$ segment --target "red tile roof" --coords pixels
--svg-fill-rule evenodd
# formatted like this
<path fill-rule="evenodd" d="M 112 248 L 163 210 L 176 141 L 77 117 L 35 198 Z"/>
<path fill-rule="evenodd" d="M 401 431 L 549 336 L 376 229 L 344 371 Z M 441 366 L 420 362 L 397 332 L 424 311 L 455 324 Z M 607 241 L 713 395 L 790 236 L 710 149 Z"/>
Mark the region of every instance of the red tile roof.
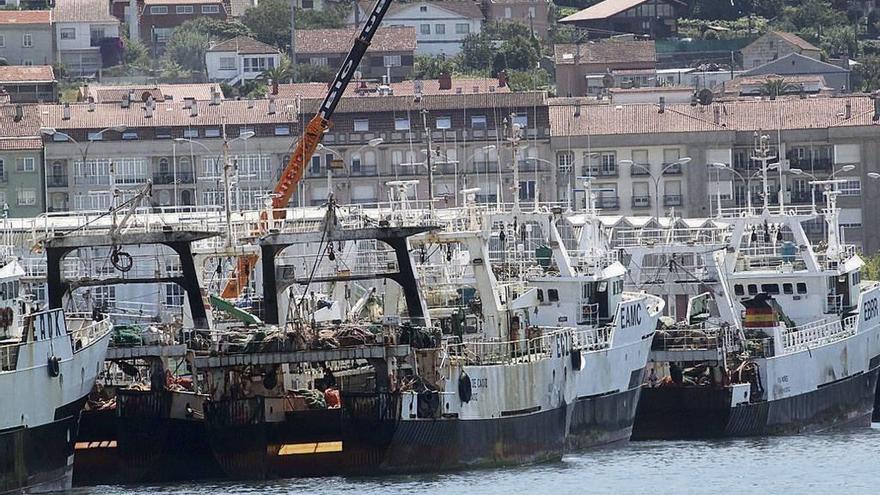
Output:
<path fill-rule="evenodd" d="M 493 78 L 456 78 L 452 80 L 451 90 L 439 90 L 439 81 L 435 79 L 422 81 L 421 95 L 446 95 L 484 93 L 511 93 L 509 86 L 498 87 L 499 81 Z M 327 91 L 327 83 L 299 83 L 297 84 L 280 84 L 278 97 L 293 98 L 298 96 L 306 98 L 323 98 Z M 353 80 L 346 89 L 344 97 L 383 97 L 378 90 L 379 85 L 374 82 L 365 81 L 361 84 Z M 403 81 L 388 85 L 394 96 L 413 96 L 415 92 L 415 81 Z"/>
<path fill-rule="evenodd" d="M 559 22 L 572 22 L 605 19 L 647 2 L 649 0 L 605 0 L 559 20 Z M 674 4 L 678 4 L 682 7 L 687 5 L 679 0 L 667 0 L 667 3 Z"/>
<path fill-rule="evenodd" d="M 814 45 L 813 45 L 802 38 L 792 33 L 779 31 L 771 31 L 772 34 L 774 34 L 788 42 L 804 50 L 813 51 L 820 51 L 820 49 Z"/>
<path fill-rule="evenodd" d="M 0 105 L 0 142 L 5 141 L 3 149 L 33 149 L 25 138 L 39 140 L 41 123 L 39 111 L 39 106 L 32 104 L 26 104 L 18 105 L 10 104 Z M 20 107 L 22 111 L 22 118 L 16 121 L 15 116 L 17 107 Z M 14 144 L 12 141 L 18 141 Z"/>
<path fill-rule="evenodd" d="M 19 11 L 13 10 L 4 10 L 0 15 L 0 24 L 51 24 L 51 11 L 47 10 L 23 10 Z"/>
<path fill-rule="evenodd" d="M 579 49 L 580 57 L 580 63 L 587 64 L 603 64 L 643 62 L 649 65 L 656 64 L 656 49 L 654 41 L 623 41 L 607 40 L 594 43 L 587 43 L 581 44 Z M 573 44 L 556 44 L 554 50 L 554 57 L 557 64 L 574 64 L 578 51 L 578 46 Z"/>
<path fill-rule="evenodd" d="M 0 137 L 0 151 L 15 151 L 40 150 L 42 147 L 42 141 L 40 137 L 16 138 Z"/>
<path fill-rule="evenodd" d="M 146 92 L 157 101 L 163 101 L 169 98 L 175 101 L 181 101 L 186 98 L 193 98 L 197 100 L 211 100 L 213 91 L 221 90 L 219 84 L 202 83 L 200 84 L 169 84 L 147 85 L 111 86 L 99 85 L 85 85 L 80 88 L 80 101 L 87 101 L 90 96 L 97 103 L 117 103 L 122 101 L 130 92 L 134 90 L 137 100 L 143 101 L 143 96 Z"/>
<path fill-rule="evenodd" d="M 119 20 L 114 17 L 110 14 L 110 3 L 103 0 L 57 0 L 53 12 L 53 22 L 96 22 L 119 23 Z"/>
<path fill-rule="evenodd" d="M 276 54 L 280 52 L 277 49 L 269 45 L 248 37 L 240 36 L 235 38 L 215 44 L 206 51 L 211 52 L 231 52 L 241 54 Z"/>
<path fill-rule="evenodd" d="M 0 84 L 17 83 L 43 83 L 55 81 L 53 67 L 48 65 L 40 65 L 36 66 L 0 66 Z"/>
<path fill-rule="evenodd" d="M 311 54 L 336 54 L 349 52 L 360 29 L 344 29 L 297 30 L 296 43 L 296 53 Z M 382 26 L 376 32 L 367 52 L 413 52 L 416 48 L 416 35 L 415 28 L 410 26 Z"/>

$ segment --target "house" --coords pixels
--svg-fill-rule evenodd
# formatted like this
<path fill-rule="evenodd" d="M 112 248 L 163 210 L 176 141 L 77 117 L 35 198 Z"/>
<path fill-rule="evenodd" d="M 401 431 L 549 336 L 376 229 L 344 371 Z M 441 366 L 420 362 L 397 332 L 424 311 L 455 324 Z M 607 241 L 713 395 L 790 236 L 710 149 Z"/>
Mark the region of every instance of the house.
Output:
<path fill-rule="evenodd" d="M 850 70 L 797 53 L 790 53 L 782 57 L 757 67 L 743 71 L 742 76 L 778 75 L 787 78 L 794 76 L 821 76 L 829 88 L 840 91 L 849 91 L 851 87 L 850 80 Z"/>
<path fill-rule="evenodd" d="M 554 54 L 556 70 L 557 91 L 559 95 L 581 96 L 588 95 L 594 96 L 602 93 L 605 88 L 616 87 L 637 87 L 657 85 L 656 74 L 656 49 L 653 41 L 624 41 L 604 40 L 592 43 L 574 44 L 556 44 Z"/>
<path fill-rule="evenodd" d="M 604 0 L 574 14 L 562 18 L 558 22 L 562 24 L 567 24 L 588 30 L 591 38 L 603 38 L 623 34 L 647 35 L 654 39 L 669 37 L 677 33 L 677 20 L 679 10 L 684 11 L 687 6 L 686 2 L 679 0 Z"/>
<path fill-rule="evenodd" d="M 240 36 L 214 45 L 208 49 L 205 56 L 208 78 L 213 81 L 221 81 L 230 84 L 236 84 L 242 81 L 256 79 L 265 71 L 279 66 L 281 54 L 278 50 L 271 46 L 248 37 Z"/>
<path fill-rule="evenodd" d="M 487 21 L 498 22 L 513 22 L 522 24 L 530 28 L 533 34 L 543 40 L 547 40 L 550 23 L 550 3 L 546 0 L 482 0 L 482 10 Z"/>
<path fill-rule="evenodd" d="M 42 142 L 40 134 L 41 116 L 37 104 L 0 104 L 0 216 L 5 212 L 11 217 L 35 217 L 44 211 L 43 164 Z"/>
<path fill-rule="evenodd" d="M 810 75 L 782 76 L 774 74 L 755 76 L 740 76 L 715 88 L 715 93 L 720 96 L 729 97 L 746 97 L 767 96 L 774 97 L 788 95 L 813 95 L 823 93 L 832 93 L 831 88 L 827 87 L 824 77 L 817 75 Z M 779 94 L 767 94 L 770 88 L 774 88 Z"/>
<path fill-rule="evenodd" d="M 776 31 L 769 31 L 750 44 L 741 49 L 743 69 L 748 70 L 763 65 L 792 53 L 800 54 L 806 57 L 818 60 L 822 50 L 796 35 L 791 33 Z"/>
<path fill-rule="evenodd" d="M 417 42 L 415 29 L 409 26 L 383 26 L 376 32 L 366 53 L 357 69 L 364 79 L 381 80 L 390 75 L 390 82 L 403 80 L 412 73 Z M 349 52 L 358 33 L 356 29 L 345 28 L 341 29 L 296 30 L 296 55 L 298 64 L 328 66 L 337 69 Z"/>
<path fill-rule="evenodd" d="M 10 103 L 26 103 L 49 102 L 57 101 L 57 82 L 51 65 L 41 65 L 37 66 L 0 66 L 0 89 L 8 96 Z"/>
<path fill-rule="evenodd" d="M 467 35 L 480 32 L 484 16 L 478 4 L 472 1 L 441 0 L 439 1 L 418 1 L 410 3 L 391 3 L 379 31 L 389 26 L 410 26 L 416 30 L 417 43 L 416 54 L 456 56 L 461 50 L 461 43 Z M 360 0 L 347 21 L 350 25 L 361 26 L 375 3 L 367 0 Z"/>
<path fill-rule="evenodd" d="M 85 102 L 91 101 L 98 104 L 105 103 L 121 103 L 126 97 L 131 101 L 143 101 L 148 97 L 152 97 L 154 101 L 181 101 L 188 99 L 199 101 L 211 100 L 216 92 L 220 90 L 219 85 L 211 83 L 193 84 L 169 84 L 147 85 L 131 85 L 119 86 L 87 84 L 80 86 L 76 101 Z"/>
<path fill-rule="evenodd" d="M 0 15 L 0 58 L 10 65 L 51 65 L 55 60 L 54 52 L 55 42 L 52 26 L 52 12 L 47 10 L 7 10 Z"/>
<path fill-rule="evenodd" d="M 110 3 L 102 0 L 58 0 L 52 11 L 57 46 L 56 61 L 62 64 L 70 75 L 81 77 L 95 77 L 102 68 L 117 65 L 121 59 L 122 49 L 120 37 L 120 21 L 110 14 Z"/>
<path fill-rule="evenodd" d="M 175 28 L 187 21 L 202 17 L 207 17 L 224 22 L 227 18 L 226 6 L 223 0 L 143 0 L 143 5 L 140 17 L 140 35 L 143 42 L 153 49 L 154 53 L 162 53 L 169 37 Z"/>

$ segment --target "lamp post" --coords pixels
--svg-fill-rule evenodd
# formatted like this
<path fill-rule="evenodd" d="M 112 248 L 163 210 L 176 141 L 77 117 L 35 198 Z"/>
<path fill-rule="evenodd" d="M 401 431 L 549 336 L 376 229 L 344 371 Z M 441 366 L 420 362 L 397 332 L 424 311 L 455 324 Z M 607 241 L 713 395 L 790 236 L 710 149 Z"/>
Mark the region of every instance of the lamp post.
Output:
<path fill-rule="evenodd" d="M 239 136 L 230 140 L 227 137 L 224 124 L 223 133 L 223 147 L 222 154 L 224 161 L 223 172 L 224 194 L 224 209 L 227 233 L 226 238 L 226 247 L 231 247 L 232 243 L 231 202 L 231 194 L 229 174 L 230 168 L 228 157 L 228 150 L 230 145 L 236 141 L 240 140 L 244 141 L 254 136 L 255 132 L 251 131 L 242 132 Z M 174 142 L 188 142 L 200 146 L 210 154 L 214 152 L 204 144 L 198 141 L 188 138 L 175 138 Z M 219 153 L 215 162 L 220 158 Z M 177 181 L 175 176 L 175 182 Z"/>
<path fill-rule="evenodd" d="M 650 169 L 650 166 L 635 163 L 631 160 L 622 160 L 618 162 L 621 165 L 629 165 L 644 170 L 651 179 L 654 185 L 655 197 L 655 217 L 659 223 L 659 206 L 660 201 L 659 188 L 660 180 L 666 171 L 676 166 L 686 165 L 691 161 L 691 157 L 682 157 L 674 162 L 668 164 L 661 169 L 659 174 L 655 175 Z"/>
<path fill-rule="evenodd" d="M 357 154 L 362 150 L 369 147 L 375 148 L 384 142 L 384 138 L 378 137 L 368 141 L 368 143 L 357 148 L 351 152 L 351 156 Z M 322 151 L 326 151 L 338 157 L 345 166 L 345 158 L 344 154 L 332 148 L 328 147 L 322 143 L 319 143 L 317 149 Z M 327 180 L 328 194 L 332 194 L 332 167 L 328 167 L 327 172 Z M 347 166 L 347 174 L 350 199 L 351 201 L 351 166 Z"/>
<path fill-rule="evenodd" d="M 806 176 L 811 178 L 811 208 L 813 213 L 817 212 L 815 201 L 815 182 L 819 180 L 814 174 L 805 171 L 799 168 L 792 168 L 785 171 L 790 174 L 797 176 Z M 854 164 L 844 165 L 844 166 L 837 170 L 832 172 L 829 177 L 832 179 L 839 173 L 846 172 L 856 169 Z M 880 176 L 880 175 L 873 172 L 869 172 L 868 176 L 873 178 L 872 174 Z"/>
<path fill-rule="evenodd" d="M 124 132 L 127 128 L 125 125 L 119 124 L 102 129 L 95 133 L 88 135 L 88 141 L 84 147 L 81 143 L 68 134 L 51 127 L 40 127 L 40 134 L 52 137 L 58 135 L 63 137 L 68 141 L 72 142 L 76 146 L 80 153 L 83 165 L 85 165 L 89 149 L 92 142 L 98 140 L 106 132 L 111 130 L 120 133 Z M 48 177 L 45 181 L 44 196 L 45 194 L 46 210 L 48 211 L 49 196 L 48 187 Z M 44 167 L 44 174 L 48 176 L 48 172 Z"/>
<path fill-rule="evenodd" d="M 766 169 L 756 171 L 747 178 L 732 167 L 723 163 L 711 163 L 710 166 L 717 169 L 723 169 L 733 173 L 739 177 L 742 182 L 746 185 L 747 203 L 747 207 L 750 212 L 752 208 L 751 191 L 750 184 L 751 180 L 759 175 L 763 175 Z M 766 167 L 767 171 L 779 168 L 779 163 L 777 162 Z M 720 207 L 720 196 L 719 198 L 719 209 Z M 789 169 L 792 170 L 799 170 L 797 169 Z"/>

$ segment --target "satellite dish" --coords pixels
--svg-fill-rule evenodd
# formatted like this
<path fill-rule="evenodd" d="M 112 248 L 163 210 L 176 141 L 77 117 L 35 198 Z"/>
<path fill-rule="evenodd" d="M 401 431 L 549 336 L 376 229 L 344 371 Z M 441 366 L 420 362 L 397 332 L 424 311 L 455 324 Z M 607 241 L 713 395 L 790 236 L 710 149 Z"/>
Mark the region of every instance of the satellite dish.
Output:
<path fill-rule="evenodd" d="M 709 88 L 704 88 L 698 92 L 697 97 L 699 103 L 704 106 L 708 106 L 712 103 L 714 96 L 713 92 Z"/>
<path fill-rule="evenodd" d="M 610 88 L 614 86 L 614 77 L 610 74 L 605 74 L 602 79 L 603 85 L 606 88 Z"/>
<path fill-rule="evenodd" d="M 357 81 L 361 80 L 362 78 L 362 72 L 358 70 L 356 70 L 353 75 L 353 78 Z"/>

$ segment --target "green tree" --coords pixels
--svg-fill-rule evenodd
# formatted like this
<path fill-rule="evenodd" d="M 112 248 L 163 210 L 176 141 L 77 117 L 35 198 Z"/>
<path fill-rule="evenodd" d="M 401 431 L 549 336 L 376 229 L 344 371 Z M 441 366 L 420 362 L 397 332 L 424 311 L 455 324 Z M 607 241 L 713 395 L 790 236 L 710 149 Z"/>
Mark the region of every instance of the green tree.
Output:
<path fill-rule="evenodd" d="M 437 79 L 441 73 L 445 72 L 451 74 L 459 71 L 458 58 L 452 58 L 441 55 L 431 56 L 433 55 L 416 55 L 414 60 L 413 79 Z"/>
<path fill-rule="evenodd" d="M 517 70 L 508 71 L 508 83 L 511 89 L 515 91 L 540 90 L 545 89 L 549 87 L 550 75 L 544 70 L 539 68 L 531 71 L 515 71 Z"/>
<path fill-rule="evenodd" d="M 868 92 L 880 89 L 880 55 L 875 54 L 863 57 L 858 61 L 861 63 L 854 68 L 852 80 L 853 88 Z"/>
<path fill-rule="evenodd" d="M 494 50 L 492 42 L 483 34 L 468 34 L 462 42 L 461 65 L 464 70 L 491 70 L 494 60 Z"/>
<path fill-rule="evenodd" d="M 301 64 L 296 64 L 296 82 L 319 82 L 323 83 L 330 82 L 336 74 L 336 68 L 323 65 Z"/>
<path fill-rule="evenodd" d="M 176 62 L 166 57 L 161 61 L 162 73 L 161 73 L 163 81 L 172 82 L 182 81 L 188 79 L 191 75 L 191 73 Z"/>
<path fill-rule="evenodd" d="M 842 56 L 856 57 L 859 52 L 859 41 L 855 28 L 848 26 L 844 27 L 834 27 L 826 31 L 823 36 L 821 46 L 828 54 L 835 57 Z"/>
<path fill-rule="evenodd" d="M 126 66 L 146 69 L 150 67 L 151 63 L 149 50 L 138 40 L 130 40 L 127 36 L 123 36 L 123 45 L 124 49 L 123 62 Z"/>
<path fill-rule="evenodd" d="M 264 81 L 286 82 L 290 80 L 292 76 L 292 65 L 289 57 L 282 55 L 278 66 L 266 70 L 260 74 L 259 78 Z"/>
<path fill-rule="evenodd" d="M 290 2 L 286 0 L 261 0 L 256 7 L 247 10 L 242 18 L 242 22 L 252 33 L 255 38 L 283 50 L 288 50 L 290 42 Z M 296 14 L 296 29 L 342 28 L 345 24 L 345 7 L 341 6 L 320 11 L 297 9 Z"/>
<path fill-rule="evenodd" d="M 787 81 L 783 78 L 769 78 L 762 83 L 761 90 L 762 95 L 773 98 L 793 91 L 797 91 L 799 87 Z"/>
<path fill-rule="evenodd" d="M 249 28 L 237 20 L 222 21 L 211 17 L 198 17 L 194 19 L 181 24 L 180 28 L 201 33 L 207 36 L 213 41 L 224 41 L 239 36 L 245 36 L 252 37 L 253 35 Z"/>
<path fill-rule="evenodd" d="M 183 70 L 193 73 L 205 74 L 205 53 L 209 47 L 210 43 L 209 37 L 203 33 L 185 29 L 181 26 L 174 30 L 165 47 L 165 58 L 178 66 Z"/>
<path fill-rule="evenodd" d="M 863 255 L 865 265 L 862 270 L 864 279 L 874 281 L 880 280 L 880 252 L 876 252 L 869 256 Z"/>

